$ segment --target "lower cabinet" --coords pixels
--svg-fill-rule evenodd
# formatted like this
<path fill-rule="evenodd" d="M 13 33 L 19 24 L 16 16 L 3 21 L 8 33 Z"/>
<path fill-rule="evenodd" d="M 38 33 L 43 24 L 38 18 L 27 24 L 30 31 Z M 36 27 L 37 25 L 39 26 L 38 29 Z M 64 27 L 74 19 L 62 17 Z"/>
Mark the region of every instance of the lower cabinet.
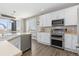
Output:
<path fill-rule="evenodd" d="M 73 43 L 72 48 L 72 49 L 77 50 L 78 42 L 78 36 L 76 35 L 71 35 L 73 36 L 73 40 L 72 45 Z"/>
<path fill-rule="evenodd" d="M 33 37 L 31 38 L 36 40 L 36 35 L 37 35 L 36 31 L 31 31 L 32 36 Z"/>
<path fill-rule="evenodd" d="M 21 35 L 21 50 L 24 51 L 25 51 L 31 48 L 31 35 L 29 34 L 27 35 Z"/>
<path fill-rule="evenodd" d="M 23 51 L 25 51 L 31 48 L 31 35 L 30 34 L 28 35 L 21 35 L 14 38 L 10 40 L 9 41 L 9 42 L 19 49 Z"/>
<path fill-rule="evenodd" d="M 76 51 L 78 49 L 76 48 L 78 44 L 77 41 L 78 43 L 78 36 L 77 35 L 65 34 L 65 36 L 63 37 L 65 37 L 64 41 L 65 45 L 64 43 L 64 48 L 70 51 Z"/>
<path fill-rule="evenodd" d="M 64 46 L 65 48 L 72 49 L 72 38 L 70 34 L 65 34 L 64 38 L 65 36 L 64 43 L 65 45 Z"/>
<path fill-rule="evenodd" d="M 41 33 L 39 31 L 37 34 L 37 41 L 40 42 L 41 42 Z"/>
<path fill-rule="evenodd" d="M 41 32 L 37 34 L 37 41 L 43 44 L 50 45 L 50 33 L 45 33 Z"/>

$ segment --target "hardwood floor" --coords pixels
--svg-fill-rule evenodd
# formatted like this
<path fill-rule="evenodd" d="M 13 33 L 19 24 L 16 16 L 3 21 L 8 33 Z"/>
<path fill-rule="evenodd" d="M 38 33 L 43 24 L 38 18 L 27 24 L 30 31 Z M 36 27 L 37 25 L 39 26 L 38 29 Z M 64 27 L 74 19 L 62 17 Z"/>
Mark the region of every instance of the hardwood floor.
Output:
<path fill-rule="evenodd" d="M 32 50 L 30 50 L 24 53 L 23 56 L 78 56 L 78 54 L 71 52 L 60 49 L 49 46 L 41 44 L 34 40 L 32 40 Z"/>

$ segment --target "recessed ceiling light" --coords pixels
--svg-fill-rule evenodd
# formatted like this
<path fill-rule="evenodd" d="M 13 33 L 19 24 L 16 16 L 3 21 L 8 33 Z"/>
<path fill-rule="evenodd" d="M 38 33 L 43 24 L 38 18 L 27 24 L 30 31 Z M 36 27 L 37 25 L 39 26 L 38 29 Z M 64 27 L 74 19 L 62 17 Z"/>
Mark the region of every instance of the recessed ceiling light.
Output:
<path fill-rule="evenodd" d="M 15 9 L 13 12 L 14 13 L 16 13 Z"/>
<path fill-rule="evenodd" d="M 46 9 L 42 9 L 39 11 L 44 11 Z"/>

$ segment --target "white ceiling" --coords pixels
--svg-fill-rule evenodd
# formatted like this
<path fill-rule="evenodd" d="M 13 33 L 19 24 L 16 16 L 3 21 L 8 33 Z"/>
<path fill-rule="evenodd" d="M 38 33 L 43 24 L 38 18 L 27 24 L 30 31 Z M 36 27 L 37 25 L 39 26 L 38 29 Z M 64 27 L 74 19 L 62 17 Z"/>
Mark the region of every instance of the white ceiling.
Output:
<path fill-rule="evenodd" d="M 77 5 L 77 3 L 0 3 L 0 13 L 2 13 L 15 16 L 15 17 L 24 18 L 31 17 L 32 16 L 41 14 L 46 13 L 52 11 L 53 11 L 64 8 L 69 7 L 75 5 Z M 16 13 L 13 13 L 13 11 L 16 11 Z"/>

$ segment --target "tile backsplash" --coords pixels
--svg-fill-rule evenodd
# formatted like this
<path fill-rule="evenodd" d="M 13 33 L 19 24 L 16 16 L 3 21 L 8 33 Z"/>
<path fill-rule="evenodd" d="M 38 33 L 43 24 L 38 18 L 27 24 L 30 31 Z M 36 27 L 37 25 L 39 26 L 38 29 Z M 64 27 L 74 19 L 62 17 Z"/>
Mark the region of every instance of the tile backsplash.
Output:
<path fill-rule="evenodd" d="M 64 26 L 65 32 L 66 33 L 77 33 L 77 26 L 75 25 L 71 25 L 69 26 Z M 51 27 L 41 27 L 39 31 L 40 32 L 46 32 L 50 33 L 51 31 Z"/>
<path fill-rule="evenodd" d="M 40 30 L 40 32 L 46 32 L 50 33 L 51 31 L 51 27 L 41 27 Z"/>
<path fill-rule="evenodd" d="M 65 26 L 65 32 L 68 33 L 77 33 L 77 26 L 76 25 L 72 25 L 70 26 Z"/>

